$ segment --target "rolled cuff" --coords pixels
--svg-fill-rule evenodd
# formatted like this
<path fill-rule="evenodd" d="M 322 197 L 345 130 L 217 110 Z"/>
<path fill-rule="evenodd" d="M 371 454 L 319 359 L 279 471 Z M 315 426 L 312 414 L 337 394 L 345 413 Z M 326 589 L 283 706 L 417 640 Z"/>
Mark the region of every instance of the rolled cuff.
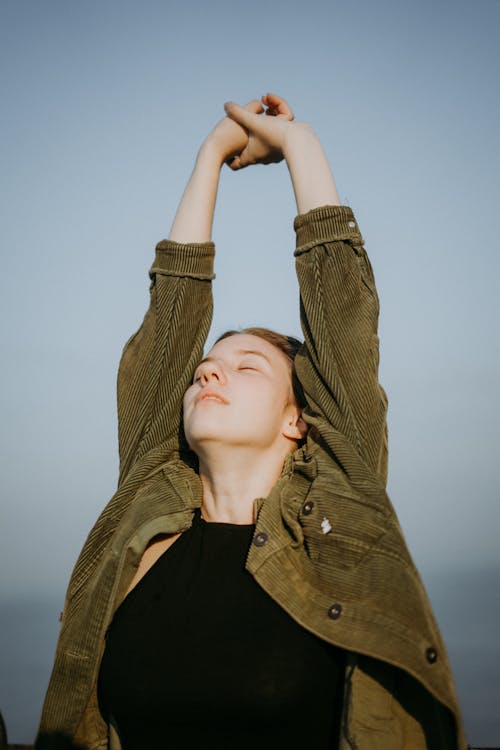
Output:
<path fill-rule="evenodd" d="M 215 252 L 215 247 L 213 242 L 184 244 L 169 240 L 162 240 L 157 244 L 155 259 L 149 273 L 151 280 L 156 274 L 191 277 L 202 280 L 211 280 L 215 278 L 213 271 Z"/>
<path fill-rule="evenodd" d="M 357 245 L 364 243 L 351 207 L 345 206 L 326 205 L 297 216 L 294 221 L 294 228 L 296 232 L 296 245 L 295 256 L 305 252 L 315 245 L 326 242 L 347 241 Z"/>

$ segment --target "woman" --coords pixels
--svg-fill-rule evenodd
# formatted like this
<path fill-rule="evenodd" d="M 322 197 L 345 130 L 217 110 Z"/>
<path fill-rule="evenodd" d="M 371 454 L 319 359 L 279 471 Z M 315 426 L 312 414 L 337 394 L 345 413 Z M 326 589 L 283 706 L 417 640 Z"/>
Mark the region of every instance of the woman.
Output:
<path fill-rule="evenodd" d="M 118 379 L 120 487 L 88 537 L 70 581 L 56 659 L 42 718 L 39 746 L 59 735 L 84 748 L 191 747 L 298 747 L 370 750 L 465 748 L 454 688 L 445 651 L 427 599 L 385 492 L 387 448 L 385 395 L 378 383 L 377 297 L 372 272 L 352 210 L 340 205 L 334 181 L 319 141 L 307 124 L 295 122 L 287 102 L 271 94 L 243 108 L 227 103 L 226 114 L 202 145 L 167 241 L 159 242 L 151 274 L 151 304 L 141 327 L 124 348 Z M 204 359 L 199 360 L 210 324 L 213 247 L 210 238 L 219 172 L 225 162 L 235 171 L 252 164 L 275 162 L 286 159 L 298 207 L 296 256 L 304 345 L 259 328 L 223 336 Z"/>

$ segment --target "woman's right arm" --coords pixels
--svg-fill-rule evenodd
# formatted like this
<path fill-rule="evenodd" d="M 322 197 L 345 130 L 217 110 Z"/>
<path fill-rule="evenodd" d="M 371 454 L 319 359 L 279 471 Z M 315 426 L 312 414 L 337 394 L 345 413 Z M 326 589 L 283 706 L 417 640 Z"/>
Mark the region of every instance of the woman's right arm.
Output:
<path fill-rule="evenodd" d="M 141 327 L 125 346 L 118 373 L 118 412 L 120 467 L 119 485 L 137 461 L 146 457 L 149 472 L 180 446 L 182 398 L 200 358 L 211 321 L 213 303 L 211 287 L 215 249 L 210 239 L 220 171 L 224 162 L 243 149 L 248 139 L 245 129 L 225 117 L 211 132 L 200 148 L 194 168 L 178 208 L 168 239 L 157 244 L 155 260 L 151 269 L 150 305 Z M 250 102 L 246 107 L 255 114 L 263 110 L 259 102 Z"/>
<path fill-rule="evenodd" d="M 200 243 L 210 241 L 218 186 L 220 169 L 224 163 L 243 151 L 248 141 L 248 135 L 242 127 L 226 116 L 216 126 L 207 137 L 199 150 L 194 169 L 184 192 L 170 231 L 169 240 L 179 243 Z M 245 111 L 256 114 L 263 112 L 263 107 L 256 99 L 244 106 Z"/>

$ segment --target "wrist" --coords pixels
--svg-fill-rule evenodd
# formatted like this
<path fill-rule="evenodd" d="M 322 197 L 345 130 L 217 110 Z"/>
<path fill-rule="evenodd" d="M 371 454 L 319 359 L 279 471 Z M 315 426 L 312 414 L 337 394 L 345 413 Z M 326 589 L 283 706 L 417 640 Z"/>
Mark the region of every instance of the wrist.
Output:
<path fill-rule="evenodd" d="M 181 243 L 203 243 L 211 240 L 211 231 L 221 166 L 220 156 L 217 149 L 213 149 L 210 143 L 203 143 L 199 150 L 193 170 L 183 194 L 168 239 Z"/>
<path fill-rule="evenodd" d="M 283 154 L 286 159 L 292 158 L 295 154 L 302 152 L 311 147 L 316 147 L 319 143 L 319 139 L 309 124 L 304 122 L 293 123 L 286 131 L 282 149 Z"/>
<path fill-rule="evenodd" d="M 284 148 L 284 154 L 291 177 L 297 204 L 298 213 L 303 214 L 315 208 L 325 205 L 339 205 L 339 199 L 332 172 L 320 141 L 310 126 L 305 123 L 298 123 L 299 127 L 293 131 L 290 129 Z"/>
<path fill-rule="evenodd" d="M 210 133 L 203 142 L 199 150 L 197 159 L 212 164 L 219 169 L 221 169 L 227 158 L 233 154 L 227 153 L 227 147 L 225 147 L 222 141 L 214 134 Z"/>

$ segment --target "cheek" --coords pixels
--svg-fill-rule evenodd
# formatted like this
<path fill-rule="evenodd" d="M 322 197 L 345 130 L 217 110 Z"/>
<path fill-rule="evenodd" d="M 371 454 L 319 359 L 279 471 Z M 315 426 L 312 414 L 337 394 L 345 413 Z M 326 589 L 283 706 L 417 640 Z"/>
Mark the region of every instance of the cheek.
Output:
<path fill-rule="evenodd" d="M 264 420 L 271 425 L 280 420 L 284 409 L 286 399 L 280 389 L 272 387 L 260 388 L 256 389 L 247 400 L 246 409 L 249 412 L 250 416 L 260 420 Z"/>
<path fill-rule="evenodd" d="M 190 386 L 189 386 L 184 395 L 183 400 L 183 408 L 185 409 L 189 404 L 194 396 L 194 386 L 192 385 Z"/>
<path fill-rule="evenodd" d="M 182 406 L 184 424 L 186 420 L 186 415 L 189 414 L 195 394 L 192 385 L 184 394 Z"/>

